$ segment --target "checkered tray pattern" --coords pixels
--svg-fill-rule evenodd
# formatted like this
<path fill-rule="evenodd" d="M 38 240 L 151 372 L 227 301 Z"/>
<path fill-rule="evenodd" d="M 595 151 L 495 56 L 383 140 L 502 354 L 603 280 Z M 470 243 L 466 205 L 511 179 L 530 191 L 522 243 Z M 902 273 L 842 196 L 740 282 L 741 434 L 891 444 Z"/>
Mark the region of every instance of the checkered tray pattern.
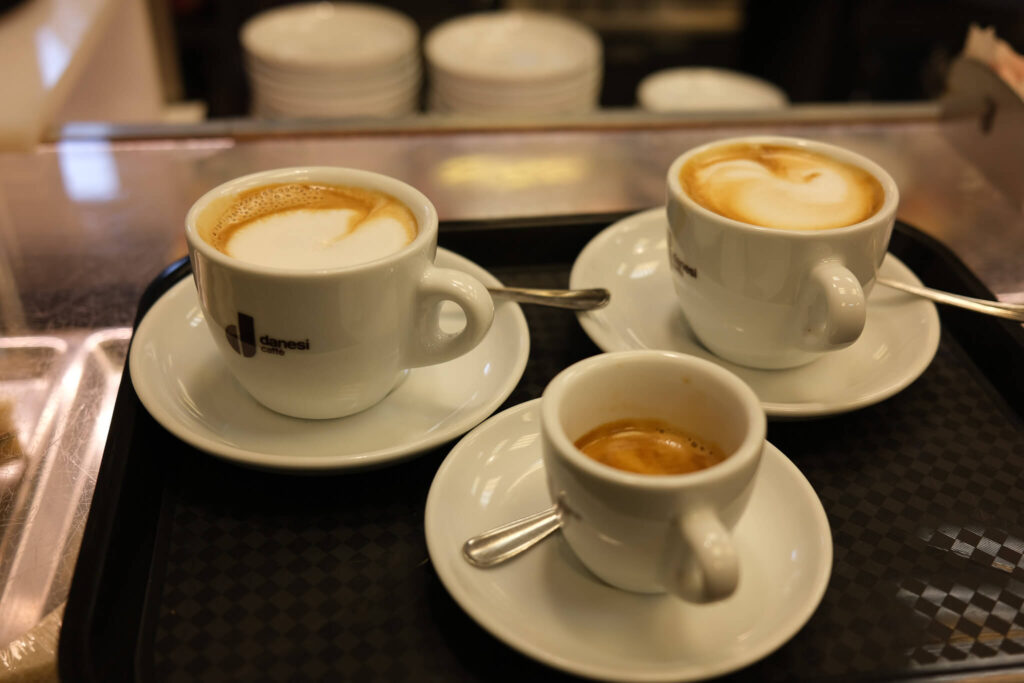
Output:
<path fill-rule="evenodd" d="M 1022 555 L 1024 528 L 1024 424 L 977 373 L 961 347 L 944 333 L 937 357 L 927 372 L 902 394 L 872 408 L 829 420 L 770 425 L 769 436 L 803 470 L 821 498 L 832 526 L 835 549 L 833 574 L 821 607 L 792 644 L 756 668 L 770 678 L 802 677 L 815 679 L 861 674 L 894 677 L 900 674 L 960 671 L 976 667 L 1019 666 L 1024 664 L 1024 592 Z"/>
<path fill-rule="evenodd" d="M 422 530 L 425 494 L 447 447 L 385 470 L 324 478 L 295 478 L 242 470 L 194 451 L 168 437 L 161 446 L 177 465 L 168 473 L 157 552 L 139 649 L 141 679 L 168 681 L 289 680 L 547 680 L 561 675 L 519 655 L 476 626 L 447 595 L 430 566 Z M 800 467 L 822 498 L 836 542 L 833 574 L 822 605 L 803 630 L 778 652 L 733 677 L 760 680 L 879 678 L 948 674 L 1024 664 L 1024 423 L 982 375 L 956 340 L 944 332 L 936 361 L 920 379 L 896 397 L 854 413 L 820 420 L 770 423 L 769 438 Z M 539 396 L 547 381 L 569 363 L 597 352 L 571 314 L 526 306 L 533 350 L 526 373 L 505 407 Z M 560 267 L 494 270 L 508 284 L 564 287 L 569 273 Z"/>

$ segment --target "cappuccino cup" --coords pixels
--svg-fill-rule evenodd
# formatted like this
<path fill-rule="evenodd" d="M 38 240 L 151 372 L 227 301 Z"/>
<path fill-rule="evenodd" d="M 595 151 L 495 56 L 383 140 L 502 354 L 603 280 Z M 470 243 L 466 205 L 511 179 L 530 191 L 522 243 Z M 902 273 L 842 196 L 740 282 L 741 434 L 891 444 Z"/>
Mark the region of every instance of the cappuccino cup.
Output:
<path fill-rule="evenodd" d="M 193 205 L 186 218 L 186 237 L 200 306 L 220 356 L 236 379 L 255 400 L 274 411 L 298 418 L 335 418 L 357 413 L 381 401 L 411 368 L 444 362 L 468 352 L 483 338 L 493 319 L 493 303 L 484 285 L 465 273 L 435 266 L 438 216 L 431 202 L 416 189 L 396 179 L 367 171 L 329 167 L 282 168 L 237 178 L 210 190 Z M 447 332 L 439 326 L 440 305 L 449 300 L 464 311 L 466 324 L 459 332 Z"/>
<path fill-rule="evenodd" d="M 735 591 L 743 574 L 731 533 L 747 506 L 765 445 L 766 417 L 754 391 L 731 372 L 709 361 L 672 352 L 643 350 L 600 354 L 574 364 L 557 375 L 546 388 L 541 399 L 542 454 L 549 493 L 558 506 L 563 537 L 576 556 L 594 575 L 612 586 L 638 593 L 669 593 L 691 602 L 702 603 L 725 599 Z M 589 435 L 628 424 L 631 443 L 638 434 L 645 447 L 657 451 L 660 443 L 680 435 L 693 447 L 680 449 L 674 443 L 640 469 L 623 469 L 618 463 L 606 464 L 586 452 Z M 680 458 L 678 451 L 692 451 L 681 458 L 688 461 L 707 446 L 723 455 L 684 469 L 663 466 Z"/>
<path fill-rule="evenodd" d="M 805 365 L 829 351 L 845 348 L 859 339 L 866 319 L 866 300 L 888 248 L 898 202 L 898 188 L 888 173 L 875 162 L 841 147 L 803 139 L 774 136 L 753 136 L 713 142 L 690 150 L 673 161 L 667 176 L 668 253 L 674 288 L 688 322 L 702 344 L 723 359 L 754 368 L 779 369 Z"/>

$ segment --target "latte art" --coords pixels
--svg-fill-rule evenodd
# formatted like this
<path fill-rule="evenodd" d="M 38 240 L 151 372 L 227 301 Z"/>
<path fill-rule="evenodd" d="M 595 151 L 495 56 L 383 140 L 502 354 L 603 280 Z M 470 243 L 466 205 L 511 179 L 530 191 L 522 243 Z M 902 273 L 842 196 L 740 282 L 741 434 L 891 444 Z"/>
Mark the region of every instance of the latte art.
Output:
<path fill-rule="evenodd" d="M 373 261 L 400 250 L 417 236 L 417 222 L 410 209 L 393 197 L 381 192 L 363 188 L 306 183 L 286 183 L 259 187 L 211 204 L 199 220 L 199 231 L 204 240 L 226 255 L 254 264 L 293 269 L 329 269 Z"/>
<path fill-rule="evenodd" d="M 805 149 L 780 145 L 764 145 L 744 143 L 713 148 L 689 160 L 681 169 L 679 179 L 684 191 L 701 206 L 730 219 L 765 227 L 795 230 L 816 230 L 836 228 L 856 224 L 872 216 L 883 205 L 884 193 L 878 180 L 863 169 Z"/>

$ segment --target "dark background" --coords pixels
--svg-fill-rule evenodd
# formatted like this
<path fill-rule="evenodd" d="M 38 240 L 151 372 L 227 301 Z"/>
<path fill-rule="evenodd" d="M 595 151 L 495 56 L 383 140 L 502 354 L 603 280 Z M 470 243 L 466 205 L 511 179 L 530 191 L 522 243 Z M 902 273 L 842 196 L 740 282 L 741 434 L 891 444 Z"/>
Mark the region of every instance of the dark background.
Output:
<path fill-rule="evenodd" d="M 658 69 L 675 66 L 719 66 L 762 76 L 782 87 L 793 102 L 898 101 L 932 99 L 941 94 L 948 64 L 961 51 L 970 23 L 991 27 L 1020 52 L 1024 52 L 1024 0 L 559 0 L 543 1 L 456 0 L 448 2 L 389 0 L 379 3 L 404 12 L 417 22 L 423 35 L 446 19 L 466 13 L 514 6 L 562 12 L 590 23 L 601 35 L 605 50 L 605 78 L 601 102 L 606 107 L 634 106 L 636 86 L 642 77 Z M 239 27 L 252 15 L 287 2 L 279 0 L 164 0 L 169 6 L 185 99 L 205 100 L 211 117 L 246 115 L 249 97 L 238 38 Z M 715 26 L 685 25 L 687 14 L 727 14 L 734 19 Z M 630 21 L 616 21 L 627 8 Z M 684 17 L 678 21 L 663 21 L 664 16 Z"/>

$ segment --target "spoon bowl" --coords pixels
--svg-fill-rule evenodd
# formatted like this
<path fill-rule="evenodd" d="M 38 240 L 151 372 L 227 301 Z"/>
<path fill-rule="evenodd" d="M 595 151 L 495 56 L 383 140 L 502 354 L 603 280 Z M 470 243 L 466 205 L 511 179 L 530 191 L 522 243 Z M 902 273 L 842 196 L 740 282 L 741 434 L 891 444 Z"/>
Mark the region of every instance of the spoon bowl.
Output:
<path fill-rule="evenodd" d="M 550 535 L 561 526 L 557 505 L 543 511 L 511 522 L 468 539 L 462 549 L 463 557 L 472 565 L 481 568 L 486 568 L 498 565 L 517 556 Z"/>

